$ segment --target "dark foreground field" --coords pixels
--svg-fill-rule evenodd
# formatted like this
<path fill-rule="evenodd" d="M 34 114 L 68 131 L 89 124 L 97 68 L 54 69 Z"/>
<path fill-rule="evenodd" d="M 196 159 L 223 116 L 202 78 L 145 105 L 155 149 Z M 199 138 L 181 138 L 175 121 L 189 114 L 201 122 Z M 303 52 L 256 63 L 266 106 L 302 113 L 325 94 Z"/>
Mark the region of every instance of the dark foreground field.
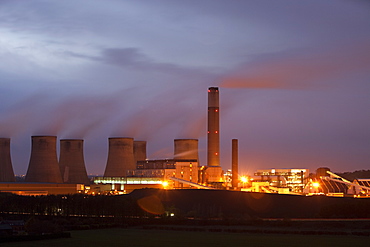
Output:
<path fill-rule="evenodd" d="M 326 246 L 344 247 L 351 246 L 368 246 L 370 237 L 348 235 L 346 236 L 324 235 L 275 234 L 260 234 L 242 233 L 218 232 L 211 232 L 209 231 L 199 232 L 179 230 L 180 231 L 134 228 L 114 228 L 110 229 L 89 230 L 79 231 L 71 231 L 72 238 L 62 239 L 23 242 L 5 243 L 0 244 L 3 247 L 58 247 L 105 246 L 114 247 L 118 246 L 143 247 L 149 246 L 154 247 L 174 246 L 183 247 L 212 246 L 216 247 L 227 246 L 236 247 L 240 246 L 259 247 L 270 247 L 282 246 L 286 247 L 295 246 L 299 247 Z"/>

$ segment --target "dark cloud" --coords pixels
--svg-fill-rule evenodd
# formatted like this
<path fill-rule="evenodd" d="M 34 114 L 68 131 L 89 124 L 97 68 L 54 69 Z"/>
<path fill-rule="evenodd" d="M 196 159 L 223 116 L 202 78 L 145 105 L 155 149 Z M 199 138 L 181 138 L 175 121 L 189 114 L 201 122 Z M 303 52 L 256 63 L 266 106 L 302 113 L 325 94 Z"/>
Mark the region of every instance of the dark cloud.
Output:
<path fill-rule="evenodd" d="M 252 61 L 248 62 L 224 78 L 221 84 L 222 87 L 241 88 L 299 89 L 306 89 L 325 88 L 335 86 L 339 86 L 337 82 L 333 83 L 333 79 L 340 81 L 342 76 L 366 70 L 370 67 L 370 53 L 366 52 L 370 43 L 370 39 L 369 42 L 342 47 L 326 47 L 322 49 L 293 50 L 261 56 Z"/>
<path fill-rule="evenodd" d="M 120 67 L 120 68 L 127 69 L 137 70 L 147 72 L 153 72 L 167 74 L 174 74 L 180 76 L 187 76 L 193 78 L 199 77 L 210 78 L 217 78 L 221 73 L 220 68 L 212 67 L 203 67 L 203 68 L 178 65 L 174 63 L 164 63 L 155 61 L 144 54 L 139 48 L 130 47 L 128 48 L 111 48 L 103 49 L 100 56 L 94 56 L 86 55 L 74 52 L 62 52 L 66 56 L 90 60 L 92 61 L 104 63 Z"/>

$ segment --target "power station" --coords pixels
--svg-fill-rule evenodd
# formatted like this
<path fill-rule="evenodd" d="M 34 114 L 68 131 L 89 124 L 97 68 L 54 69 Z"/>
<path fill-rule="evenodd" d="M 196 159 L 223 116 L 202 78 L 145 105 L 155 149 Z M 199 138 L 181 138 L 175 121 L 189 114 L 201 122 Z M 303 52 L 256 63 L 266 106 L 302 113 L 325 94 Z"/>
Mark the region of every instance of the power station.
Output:
<path fill-rule="evenodd" d="M 348 193 L 358 196 L 370 196 L 370 180 L 357 180 L 353 182 L 343 179 L 326 169 L 318 169 L 316 177 L 312 177 L 307 169 L 281 169 L 259 170 L 254 174 L 256 178 L 239 176 L 238 139 L 232 139 L 231 170 L 223 173 L 220 162 L 220 112 L 219 87 L 209 87 L 208 91 L 207 124 L 207 165 L 201 165 L 199 159 L 199 139 L 174 139 L 174 147 L 173 158 L 153 160 L 147 159 L 147 142 L 142 140 L 136 140 L 132 137 L 108 137 L 108 153 L 103 177 L 95 177 L 92 181 L 88 178 L 84 158 L 84 139 L 60 139 L 59 161 L 57 157 L 57 136 L 32 136 L 31 152 L 28 169 L 25 178 L 26 184 L 15 183 L 15 179 L 10 154 L 10 138 L 0 138 L 0 191 L 4 191 L 27 195 L 36 195 L 52 193 L 111 193 L 115 194 L 126 193 L 138 188 L 160 188 L 183 189 L 190 188 L 239 190 L 253 192 L 293 194 L 312 194 L 343 195 Z M 321 188 L 315 185 L 321 183 Z"/>

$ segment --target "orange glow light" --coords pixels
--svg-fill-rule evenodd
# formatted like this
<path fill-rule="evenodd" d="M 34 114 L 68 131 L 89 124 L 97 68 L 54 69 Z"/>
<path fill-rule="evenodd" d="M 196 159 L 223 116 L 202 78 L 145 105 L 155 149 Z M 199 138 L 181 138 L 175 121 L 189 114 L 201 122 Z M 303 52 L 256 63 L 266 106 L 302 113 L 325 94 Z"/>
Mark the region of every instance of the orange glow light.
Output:
<path fill-rule="evenodd" d="M 162 185 L 165 189 L 169 184 L 167 181 L 163 181 L 162 184 Z"/>
<path fill-rule="evenodd" d="M 249 182 L 248 181 L 247 177 L 243 176 L 239 178 L 241 179 L 239 180 L 243 183 Z"/>

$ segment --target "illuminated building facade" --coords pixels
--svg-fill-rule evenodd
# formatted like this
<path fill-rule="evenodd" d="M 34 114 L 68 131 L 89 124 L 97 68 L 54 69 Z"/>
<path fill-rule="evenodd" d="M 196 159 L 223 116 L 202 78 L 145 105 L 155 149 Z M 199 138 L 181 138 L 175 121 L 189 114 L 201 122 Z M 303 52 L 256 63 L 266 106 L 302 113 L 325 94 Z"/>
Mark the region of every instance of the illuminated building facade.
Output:
<path fill-rule="evenodd" d="M 327 168 L 325 168 L 325 173 L 321 172 L 322 168 L 317 169 L 316 177 L 309 180 L 305 188 L 304 193 L 308 195 L 315 195 L 320 194 L 330 196 L 337 196 L 342 197 L 344 196 L 363 197 L 367 198 L 370 197 L 370 179 L 355 179 L 352 182 L 332 172 Z"/>
<path fill-rule="evenodd" d="M 185 162 L 181 161 L 176 163 L 176 167 L 174 175 L 175 178 L 179 178 L 193 183 L 199 183 L 199 172 L 198 163 L 196 162 Z M 189 188 L 192 186 L 189 184 L 182 183 L 178 181 L 174 181 L 174 188 Z"/>
<path fill-rule="evenodd" d="M 186 160 L 167 159 L 163 160 L 155 160 L 137 161 L 137 169 L 132 170 L 128 170 L 125 177 L 95 177 L 93 182 L 95 184 L 110 184 L 111 186 L 110 190 L 124 193 L 128 193 L 135 189 L 148 188 L 168 188 L 172 189 L 191 188 L 193 183 L 199 183 L 199 169 L 197 160 Z M 171 179 L 173 178 L 178 178 L 179 180 Z"/>
<path fill-rule="evenodd" d="M 63 194 L 68 194 L 83 193 L 85 189 L 84 184 L 75 184 L 53 183 L 33 183 L 29 182 L 23 183 L 14 182 L 12 183 L 0 183 L 0 192 L 18 194 L 16 195 L 32 196 L 36 196 L 54 194 L 52 195 Z"/>
<path fill-rule="evenodd" d="M 270 184 L 270 186 L 277 187 L 284 187 L 288 188 L 292 192 L 301 193 L 306 185 L 309 174 L 309 169 L 269 169 L 267 170 L 257 170 L 254 175 L 261 177 L 261 181 L 268 181 Z"/>

